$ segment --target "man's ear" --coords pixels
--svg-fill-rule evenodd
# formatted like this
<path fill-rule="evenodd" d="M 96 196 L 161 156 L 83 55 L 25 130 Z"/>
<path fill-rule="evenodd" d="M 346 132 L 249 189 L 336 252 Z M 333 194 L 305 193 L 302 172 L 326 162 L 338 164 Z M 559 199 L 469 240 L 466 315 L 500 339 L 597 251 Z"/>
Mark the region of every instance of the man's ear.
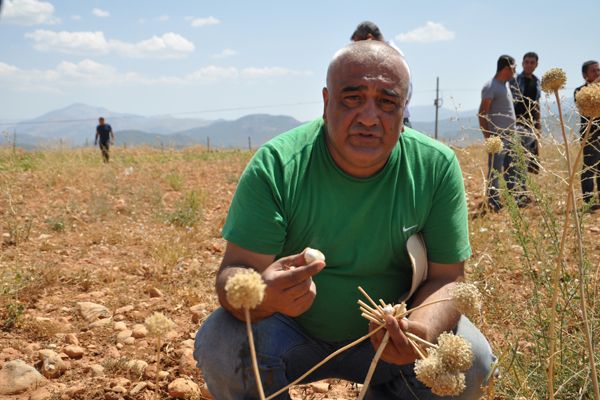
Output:
<path fill-rule="evenodd" d="M 326 120 L 326 116 L 327 112 L 326 112 L 328 104 L 329 99 L 329 95 L 328 91 L 326 87 L 325 86 L 322 90 L 323 102 L 324 106 L 323 113 L 323 119 Z"/>

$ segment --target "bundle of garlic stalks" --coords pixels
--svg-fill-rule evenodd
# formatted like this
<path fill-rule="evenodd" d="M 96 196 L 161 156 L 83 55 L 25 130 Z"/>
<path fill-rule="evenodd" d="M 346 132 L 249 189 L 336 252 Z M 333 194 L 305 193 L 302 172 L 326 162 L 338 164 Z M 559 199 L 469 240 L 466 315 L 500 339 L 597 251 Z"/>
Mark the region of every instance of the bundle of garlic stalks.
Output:
<path fill-rule="evenodd" d="M 464 372 L 471 368 L 473 355 L 470 344 L 460 336 L 445 332 L 439 335 L 436 345 L 410 332 L 402 331 L 418 358 L 415 364 L 415 372 L 417 379 L 432 389 L 433 393 L 442 396 L 457 396 L 465 390 L 465 377 Z M 475 285 L 464 283 L 458 283 L 451 291 L 449 297 L 422 304 L 409 310 L 404 302 L 395 305 L 387 304 L 379 298 L 379 305 L 359 286 L 358 290 L 365 296 L 369 304 L 359 299 L 358 303 L 363 317 L 377 325 L 381 328 L 385 326 L 385 316 L 390 315 L 399 320 L 406 317 L 415 310 L 443 301 L 451 301 L 459 312 L 466 315 L 473 315 L 480 310 L 481 296 Z M 386 333 L 374 357 L 358 399 L 363 399 L 379 359 L 389 339 L 389 332 Z"/>

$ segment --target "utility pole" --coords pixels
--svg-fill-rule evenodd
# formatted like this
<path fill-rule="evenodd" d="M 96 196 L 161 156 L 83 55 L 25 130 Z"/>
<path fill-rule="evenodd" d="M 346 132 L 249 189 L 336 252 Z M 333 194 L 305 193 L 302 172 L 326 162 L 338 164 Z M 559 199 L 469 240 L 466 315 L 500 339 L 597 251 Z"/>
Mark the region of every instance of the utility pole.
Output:
<path fill-rule="evenodd" d="M 437 141 L 438 138 L 438 111 L 439 109 L 442 105 L 442 99 L 439 98 L 439 77 L 436 77 L 436 97 L 434 101 L 435 111 L 435 127 L 434 136 Z"/>
<path fill-rule="evenodd" d="M 251 141 L 251 136 L 248 136 L 248 150 L 250 151 L 252 150 Z"/>

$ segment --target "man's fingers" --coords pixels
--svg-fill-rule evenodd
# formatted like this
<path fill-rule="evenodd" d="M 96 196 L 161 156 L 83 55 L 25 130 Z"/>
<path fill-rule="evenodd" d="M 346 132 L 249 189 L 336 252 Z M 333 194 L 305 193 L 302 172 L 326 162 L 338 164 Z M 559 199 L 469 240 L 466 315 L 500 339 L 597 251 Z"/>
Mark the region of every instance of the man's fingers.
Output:
<path fill-rule="evenodd" d="M 408 340 L 406 336 L 400 327 L 398 320 L 390 315 L 385 317 L 386 323 L 386 328 L 390 335 L 390 339 L 397 348 L 401 348 L 408 345 Z"/>
<path fill-rule="evenodd" d="M 300 266 L 290 270 L 288 275 L 286 279 L 290 285 L 292 285 L 301 282 L 310 278 L 318 273 L 325 267 L 325 263 L 322 261 L 315 261 L 307 265 Z"/>

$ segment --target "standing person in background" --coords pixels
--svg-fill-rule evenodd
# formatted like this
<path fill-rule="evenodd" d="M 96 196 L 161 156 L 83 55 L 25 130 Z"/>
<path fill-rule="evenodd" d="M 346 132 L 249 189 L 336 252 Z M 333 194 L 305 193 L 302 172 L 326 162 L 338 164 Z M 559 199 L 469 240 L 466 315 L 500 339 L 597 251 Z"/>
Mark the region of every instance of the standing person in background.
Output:
<path fill-rule="evenodd" d="M 538 173 L 540 168 L 536 157 L 539 155 L 539 141 L 541 129 L 541 116 L 539 100 L 541 96 L 541 90 L 540 81 L 534 72 L 538 65 L 539 56 L 534 52 L 527 52 L 523 57 L 522 63 L 523 71 L 510 81 L 510 87 L 513 98 L 516 120 L 516 129 L 521 138 L 521 144 L 527 152 L 527 166 L 529 172 Z M 523 194 L 520 198 L 522 206 L 528 204 L 531 200 L 529 196 Z M 522 180 L 523 185 L 522 191 L 526 193 L 525 176 Z"/>
<path fill-rule="evenodd" d="M 397 51 L 405 59 L 404 53 L 391 41 L 385 41 L 385 40 L 378 26 L 374 23 L 370 21 L 364 21 L 359 23 L 352 35 L 350 39 L 354 42 L 365 40 L 373 40 L 385 42 Z M 405 108 L 403 123 L 404 125 L 412 128 L 410 121 L 410 113 L 408 107 L 412 94 L 412 82 L 411 80 Z"/>
<path fill-rule="evenodd" d="M 588 139 L 583 150 L 583 163 L 581 175 L 580 175 L 583 198 L 584 202 L 589 206 L 589 210 L 594 211 L 600 209 L 600 121 L 597 120 L 592 124 L 590 133 L 588 135 Z M 585 84 L 575 89 L 574 96 L 576 98 L 577 92 L 582 88 L 590 84 L 600 82 L 600 64 L 594 60 L 590 60 L 583 63 L 582 68 L 582 74 L 585 81 Z M 582 114 L 580 117 L 580 133 L 582 139 L 588 124 L 588 118 Z M 594 181 L 596 184 L 596 189 L 598 192 L 599 198 L 597 203 L 594 202 Z"/>
<path fill-rule="evenodd" d="M 99 145 L 102 155 L 104 163 L 109 163 L 109 146 L 114 143 L 114 134 L 110 125 L 105 123 L 104 117 L 99 117 L 99 124 L 96 129 L 95 141 L 94 144 Z"/>
<path fill-rule="evenodd" d="M 513 157 L 510 155 L 511 141 L 511 133 L 514 132 L 516 119 L 511 92 L 508 86 L 508 81 L 512 79 L 516 71 L 516 64 L 514 58 L 508 55 L 501 55 L 497 61 L 497 71 L 494 77 L 483 86 L 482 97 L 478 115 L 480 128 L 485 139 L 495 136 L 501 137 L 504 146 L 501 152 L 488 155 L 488 176 L 487 201 L 492 211 L 498 211 L 502 208 L 499 191 L 499 177 L 503 176 L 509 189 L 513 189 L 516 185 L 517 175 Z"/>

